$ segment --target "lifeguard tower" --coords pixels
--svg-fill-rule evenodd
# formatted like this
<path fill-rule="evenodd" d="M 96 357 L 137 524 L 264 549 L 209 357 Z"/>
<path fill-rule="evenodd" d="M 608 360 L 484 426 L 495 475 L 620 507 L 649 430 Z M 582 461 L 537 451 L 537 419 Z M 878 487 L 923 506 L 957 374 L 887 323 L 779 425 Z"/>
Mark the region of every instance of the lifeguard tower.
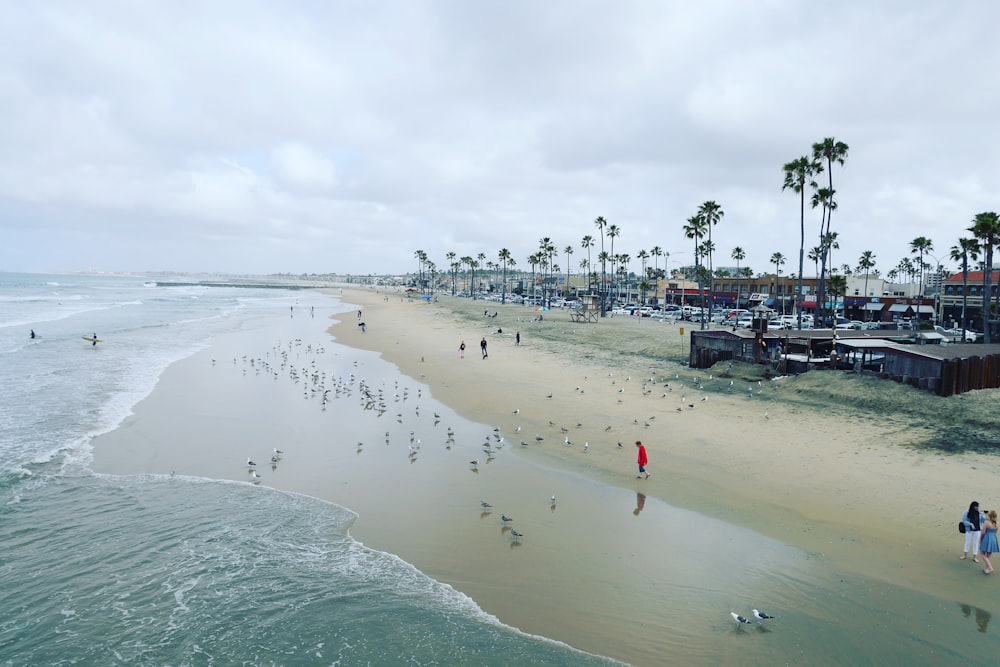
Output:
<path fill-rule="evenodd" d="M 597 323 L 600 314 L 599 297 L 596 295 L 587 294 L 581 296 L 582 308 L 575 310 L 570 313 L 571 320 L 575 322 L 586 322 Z"/>

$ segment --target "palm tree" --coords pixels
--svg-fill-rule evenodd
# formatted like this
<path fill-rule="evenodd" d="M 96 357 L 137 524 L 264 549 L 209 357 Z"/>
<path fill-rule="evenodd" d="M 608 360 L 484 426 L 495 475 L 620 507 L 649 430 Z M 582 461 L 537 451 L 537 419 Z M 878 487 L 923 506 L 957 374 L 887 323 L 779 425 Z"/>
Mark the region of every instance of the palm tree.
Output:
<path fill-rule="evenodd" d="M 650 253 L 644 249 L 642 249 L 637 253 L 637 257 L 641 263 L 641 275 L 643 279 L 647 278 L 647 263 Z"/>
<path fill-rule="evenodd" d="M 436 275 L 436 264 L 432 261 L 428 261 L 426 265 L 427 269 L 430 274 L 430 292 L 433 296 L 434 291 Z"/>
<path fill-rule="evenodd" d="M 650 288 L 651 284 L 647 279 L 643 278 L 639 283 L 638 287 L 639 287 L 641 294 L 641 300 L 644 305 L 646 301 L 646 295 Z"/>
<path fill-rule="evenodd" d="M 615 275 L 615 263 L 616 257 L 614 253 L 614 239 L 620 235 L 620 230 L 618 226 L 614 224 L 612 224 L 607 227 L 606 234 L 611 241 L 610 254 L 612 265 L 612 271 L 611 271 L 613 278 Z"/>
<path fill-rule="evenodd" d="M 602 307 L 603 308 L 607 306 L 607 301 L 606 303 L 607 296 L 605 288 L 607 284 L 607 277 L 605 269 L 607 264 L 611 259 L 607 251 L 602 250 L 598 255 L 598 259 L 601 264 L 602 269 L 601 274 L 601 287 L 600 291 Z"/>
<path fill-rule="evenodd" d="M 933 250 L 933 244 L 931 240 L 925 237 L 921 236 L 914 239 L 910 242 L 910 253 L 919 255 L 919 263 L 918 265 L 920 277 L 920 285 L 918 297 L 921 304 L 925 293 L 924 278 L 924 254 Z"/>
<path fill-rule="evenodd" d="M 818 189 L 817 194 L 821 195 L 821 200 L 824 204 L 820 232 L 821 242 L 831 231 L 832 212 L 837 208 L 834 198 L 836 191 L 833 184 L 832 169 L 834 163 L 844 166 L 850 148 L 846 143 L 838 141 L 830 136 L 812 145 L 812 160 L 818 167 L 816 174 L 824 169 L 824 162 L 828 177 L 828 187 Z M 822 255 L 823 264 L 821 268 L 818 299 L 823 300 L 824 285 L 827 254 L 831 247 L 826 247 Z"/>
<path fill-rule="evenodd" d="M 960 238 L 957 245 L 953 246 L 950 250 L 950 258 L 955 261 L 961 261 L 962 265 L 963 278 L 962 321 L 962 342 L 964 342 L 967 328 L 967 304 L 968 282 L 968 267 L 970 258 L 974 261 L 978 258 L 979 245 L 977 239 L 964 238 Z"/>
<path fill-rule="evenodd" d="M 801 329 L 802 304 L 804 261 L 804 242 L 805 237 L 804 228 L 804 212 L 806 187 L 807 181 L 812 188 L 818 187 L 812 177 L 818 172 L 818 163 L 813 159 L 803 156 L 784 165 L 784 182 L 781 190 L 790 189 L 800 195 L 800 243 L 797 294 L 798 329 Z"/>
<path fill-rule="evenodd" d="M 775 292 L 777 292 L 778 284 L 780 273 L 780 267 L 784 265 L 786 261 L 784 256 L 781 252 L 776 252 L 771 255 L 769 263 L 770 263 L 775 265 Z M 784 313 L 784 298 L 782 298 L 782 316 Z"/>
<path fill-rule="evenodd" d="M 587 266 L 589 267 L 591 263 L 591 249 L 594 245 L 594 241 L 592 236 L 588 234 L 583 237 L 581 243 L 581 247 L 587 250 L 588 255 L 587 258 Z M 592 291 L 592 287 L 588 275 L 588 292 Z M 582 267 L 582 260 L 581 265 Z"/>
<path fill-rule="evenodd" d="M 507 269 L 508 265 L 512 265 L 515 262 L 512 255 L 508 248 L 502 248 L 498 253 L 498 258 L 501 263 L 503 272 L 501 303 L 505 304 L 506 289 L 507 281 Z"/>
<path fill-rule="evenodd" d="M 601 245 L 601 253 L 598 255 L 601 260 L 601 283 L 599 287 L 600 301 L 600 311 L 601 317 L 606 317 L 606 297 L 605 293 L 606 281 L 606 262 L 607 256 L 604 251 L 604 230 L 608 224 L 603 216 L 598 216 L 594 222 L 600 233 Z"/>
<path fill-rule="evenodd" d="M 452 272 L 452 296 L 454 296 L 456 292 L 456 262 L 455 264 L 456 253 L 452 251 L 446 253 L 446 258 L 449 262 L 450 267 Z"/>
<path fill-rule="evenodd" d="M 626 295 L 624 298 L 625 301 L 630 301 L 629 296 L 630 293 L 628 287 L 628 265 L 631 259 L 631 257 L 626 253 L 622 253 L 617 257 L 617 261 L 622 278 L 619 282 L 619 295 L 621 295 L 621 282 L 625 283 L 625 289 Z"/>
<path fill-rule="evenodd" d="M 564 296 L 569 295 L 570 285 L 571 266 L 570 257 L 574 252 L 572 245 L 566 245 L 563 250 L 566 260 L 566 268 L 567 272 L 566 283 L 564 291 Z"/>
<path fill-rule="evenodd" d="M 819 262 L 822 250 L 819 246 L 815 246 L 807 253 L 807 258 L 812 261 L 814 261 L 815 276 L 818 278 L 819 274 Z"/>
<path fill-rule="evenodd" d="M 1000 239 L 1000 216 L 995 212 L 981 212 L 974 217 L 973 224 L 969 229 L 980 243 L 985 262 L 984 273 L 983 308 L 983 327 L 985 344 L 991 344 L 990 325 L 991 320 L 990 313 L 990 302 L 992 290 L 993 251 Z"/>
<path fill-rule="evenodd" d="M 427 260 L 427 255 L 425 251 L 421 250 L 416 250 L 414 254 L 415 257 L 418 261 L 418 284 L 421 288 L 423 292 L 423 272 L 424 264 Z"/>
<path fill-rule="evenodd" d="M 543 256 L 545 261 L 543 266 L 548 270 L 548 276 L 544 281 L 543 298 L 546 302 L 546 307 L 551 307 L 551 284 L 553 265 L 553 258 L 556 248 L 552 241 L 549 237 L 543 237 L 539 242 L 539 253 Z"/>
<path fill-rule="evenodd" d="M 739 280 L 740 280 L 740 263 L 746 258 L 746 254 L 743 248 L 738 246 L 731 251 L 731 258 L 736 261 L 737 265 L 736 274 L 737 283 L 736 296 L 736 307 L 738 310 L 739 307 L 741 292 Z"/>
<path fill-rule="evenodd" d="M 870 320 L 870 312 L 867 307 L 868 293 L 868 285 L 869 273 L 875 266 L 875 257 L 874 252 L 866 249 L 859 258 L 858 263 L 858 271 L 864 271 L 865 276 L 864 291 L 865 302 L 866 304 L 865 317 L 866 321 Z"/>
<path fill-rule="evenodd" d="M 699 208 L 698 213 L 705 221 L 707 228 L 708 252 L 709 298 L 709 316 L 710 318 L 714 304 L 713 255 L 715 247 L 712 241 L 712 227 L 719 223 L 725 214 L 720 205 L 714 201 L 710 200 L 703 203 Z"/>
<path fill-rule="evenodd" d="M 829 290 L 833 298 L 832 300 L 834 313 L 834 323 L 836 320 L 836 307 L 838 302 L 837 295 L 845 295 L 846 291 L 846 279 L 844 276 L 837 274 L 831 274 L 829 282 Z"/>
<path fill-rule="evenodd" d="M 695 271 L 699 287 L 699 306 L 702 306 L 701 329 L 705 328 L 704 310 L 702 300 L 703 292 L 702 277 L 702 273 L 700 269 L 700 258 L 701 254 L 700 239 L 704 235 L 706 226 L 704 221 L 701 216 L 697 214 L 688 218 L 687 223 L 683 228 L 686 238 L 693 239 L 695 246 L 694 250 L 695 256 Z"/>
<path fill-rule="evenodd" d="M 650 253 L 654 260 L 654 269 L 658 275 L 659 271 L 658 266 L 658 258 L 664 255 L 663 249 L 659 246 L 655 246 L 651 249 Z"/>
<path fill-rule="evenodd" d="M 529 256 L 527 260 L 531 268 L 531 297 L 535 297 L 535 273 L 536 269 L 541 262 L 541 259 L 538 253 L 536 253 Z"/>

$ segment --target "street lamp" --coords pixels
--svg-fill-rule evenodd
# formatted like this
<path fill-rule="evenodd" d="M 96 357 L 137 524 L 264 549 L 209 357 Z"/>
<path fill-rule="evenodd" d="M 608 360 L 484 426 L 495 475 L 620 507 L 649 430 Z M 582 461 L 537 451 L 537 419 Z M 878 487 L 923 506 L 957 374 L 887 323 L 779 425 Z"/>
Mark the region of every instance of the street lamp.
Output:
<path fill-rule="evenodd" d="M 933 317 L 932 325 L 936 325 L 943 319 L 938 312 L 941 306 L 941 274 L 942 264 L 939 258 L 928 252 L 924 252 L 930 257 L 935 260 L 936 265 L 935 278 L 936 286 L 935 284 Z"/>

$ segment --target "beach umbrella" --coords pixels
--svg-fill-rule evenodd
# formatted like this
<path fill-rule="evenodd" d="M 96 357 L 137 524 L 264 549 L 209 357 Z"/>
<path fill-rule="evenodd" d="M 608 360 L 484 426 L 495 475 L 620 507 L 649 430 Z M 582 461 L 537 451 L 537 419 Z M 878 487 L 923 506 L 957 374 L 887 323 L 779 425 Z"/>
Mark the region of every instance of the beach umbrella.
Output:
<path fill-rule="evenodd" d="M 423 295 L 422 294 L 421 299 L 428 300 L 432 298 L 431 295 Z"/>
<path fill-rule="evenodd" d="M 549 308 L 544 306 L 540 306 L 535 309 L 536 312 L 546 312 L 550 309 Z"/>

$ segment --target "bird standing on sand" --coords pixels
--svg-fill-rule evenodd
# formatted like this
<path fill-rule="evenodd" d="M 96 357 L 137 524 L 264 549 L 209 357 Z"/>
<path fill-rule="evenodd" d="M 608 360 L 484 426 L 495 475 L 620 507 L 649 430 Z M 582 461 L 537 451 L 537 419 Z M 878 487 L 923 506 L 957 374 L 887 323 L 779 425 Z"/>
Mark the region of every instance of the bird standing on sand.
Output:
<path fill-rule="evenodd" d="M 501 519 L 504 523 L 508 523 L 513 521 L 513 519 L 504 514 L 501 514 Z"/>
<path fill-rule="evenodd" d="M 524 536 L 523 535 L 523 534 L 519 532 L 515 529 L 511 529 L 511 535 L 514 539 L 518 539 Z"/>
<path fill-rule="evenodd" d="M 752 610 L 753 614 L 758 620 L 762 621 L 775 618 L 774 617 L 763 612 L 761 612 L 755 608 Z"/>
<path fill-rule="evenodd" d="M 247 466 L 251 468 L 255 467 L 256 465 L 257 464 L 248 457 L 247 462 Z"/>
<path fill-rule="evenodd" d="M 485 501 L 481 501 L 480 504 L 483 509 L 491 509 L 492 505 L 489 503 Z"/>

